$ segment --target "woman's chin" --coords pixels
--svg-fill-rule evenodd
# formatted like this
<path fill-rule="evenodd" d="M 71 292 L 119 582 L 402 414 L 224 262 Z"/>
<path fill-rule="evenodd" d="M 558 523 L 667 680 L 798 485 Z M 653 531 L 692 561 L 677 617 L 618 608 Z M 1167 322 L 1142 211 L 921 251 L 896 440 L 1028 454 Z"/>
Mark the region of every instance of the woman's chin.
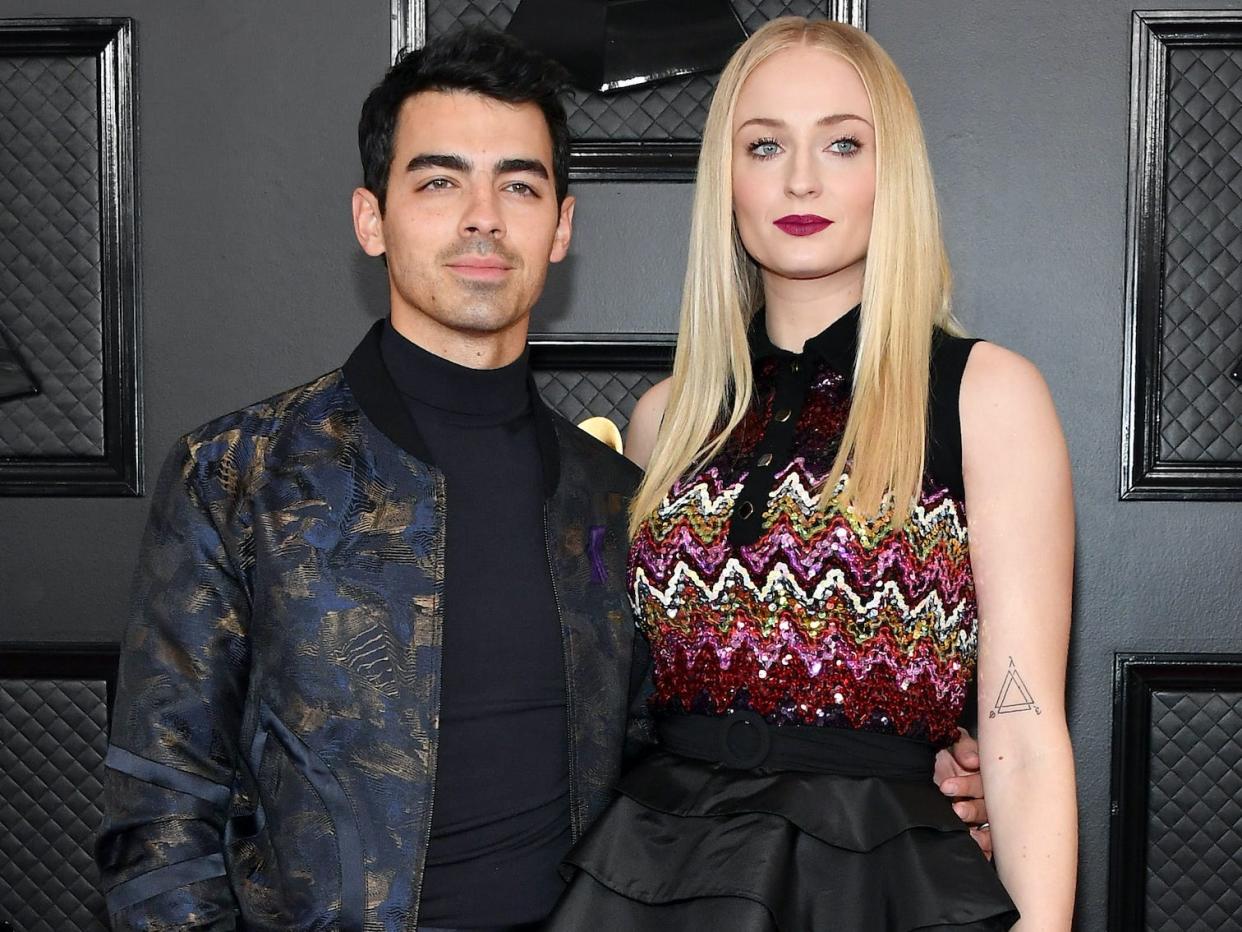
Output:
<path fill-rule="evenodd" d="M 812 281 L 828 279 L 853 269 L 856 263 L 841 264 L 836 262 L 819 262 L 817 263 L 801 263 L 776 266 L 761 266 L 766 274 L 775 278 L 793 281 Z"/>

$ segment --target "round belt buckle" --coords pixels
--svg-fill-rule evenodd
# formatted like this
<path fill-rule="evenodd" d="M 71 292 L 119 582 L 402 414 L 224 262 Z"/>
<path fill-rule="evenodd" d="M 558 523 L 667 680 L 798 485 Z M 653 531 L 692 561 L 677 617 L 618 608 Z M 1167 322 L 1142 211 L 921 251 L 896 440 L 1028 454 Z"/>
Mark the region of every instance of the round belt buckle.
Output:
<path fill-rule="evenodd" d="M 721 737 L 721 761 L 725 766 L 736 769 L 752 769 L 763 763 L 767 758 L 771 749 L 771 738 L 768 724 L 762 716 L 752 711 L 737 711 L 730 715 Z"/>

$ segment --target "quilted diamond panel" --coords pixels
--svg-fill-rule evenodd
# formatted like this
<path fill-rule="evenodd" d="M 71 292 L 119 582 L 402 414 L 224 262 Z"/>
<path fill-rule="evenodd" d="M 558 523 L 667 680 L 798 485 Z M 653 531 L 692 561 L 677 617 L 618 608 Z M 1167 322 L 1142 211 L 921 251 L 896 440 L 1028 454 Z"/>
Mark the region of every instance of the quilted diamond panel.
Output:
<path fill-rule="evenodd" d="M 1242 47 L 1181 47 L 1170 51 L 1168 67 L 1165 216 L 1166 225 L 1162 347 L 1162 380 L 1159 429 L 1161 460 L 1188 463 L 1242 463 L 1242 389 L 1229 375 L 1242 356 Z"/>
<path fill-rule="evenodd" d="M 584 140 L 676 140 L 697 141 L 701 136 L 710 99 L 716 83 L 715 76 L 692 76 L 617 94 L 602 95 L 575 91 L 567 102 L 570 129 L 574 138 Z M 430 39 L 445 34 L 460 25 L 487 23 L 499 29 L 505 29 L 521 0 L 427 0 L 427 34 Z M 752 31 L 769 20 L 782 15 L 824 16 L 827 5 L 823 0 L 731 0 L 746 30 Z"/>
<path fill-rule="evenodd" d="M 665 377 L 668 373 L 645 370 L 549 369 L 535 372 L 536 384 L 542 396 L 549 405 L 575 424 L 591 417 L 600 416 L 610 418 L 624 434 L 631 413 L 637 400 L 651 385 Z"/>
<path fill-rule="evenodd" d="M 36 392 L 37 387 L 29 375 L 22 357 L 15 347 L 11 346 L 1 324 L 0 327 L 0 402 Z"/>
<path fill-rule="evenodd" d="M 91 848 L 102 817 L 102 771 L 106 748 L 106 684 L 102 681 L 56 680 L 0 680 L 0 827 L 0 920 L 23 932 L 53 932 L 105 930 L 104 907 Z"/>
<path fill-rule="evenodd" d="M 1242 915 L 1242 693 L 1212 692 L 1158 692 L 1152 692 L 1146 888 L 1146 928 L 1155 932 L 1239 929 Z"/>
<path fill-rule="evenodd" d="M 14 56 L 0 59 L 0 320 L 20 350 L 42 392 L 35 397 L 5 403 L 0 410 L 0 456 L 99 456 L 104 454 L 103 353 L 100 252 L 100 177 L 96 58 L 80 56 Z"/>

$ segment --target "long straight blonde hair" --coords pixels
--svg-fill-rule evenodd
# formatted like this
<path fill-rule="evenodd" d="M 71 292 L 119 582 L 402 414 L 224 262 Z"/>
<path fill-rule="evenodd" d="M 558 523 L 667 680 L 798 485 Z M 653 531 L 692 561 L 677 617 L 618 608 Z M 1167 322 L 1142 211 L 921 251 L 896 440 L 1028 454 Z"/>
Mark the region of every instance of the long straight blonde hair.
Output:
<path fill-rule="evenodd" d="M 858 352 L 855 363 L 851 410 L 835 462 L 821 492 L 821 504 L 857 510 L 862 517 L 903 525 L 921 489 L 926 442 L 931 340 L 934 325 L 960 334 L 950 308 L 951 276 L 922 128 L 910 90 L 895 64 L 870 35 L 847 25 L 788 16 L 766 23 L 739 48 L 723 71 L 708 114 L 699 161 L 677 348 L 665 416 L 643 481 L 633 501 L 629 528 L 634 535 L 680 477 L 715 457 L 752 404 L 752 372 L 747 331 L 764 295 L 759 270 L 743 247 L 734 223 L 732 205 L 732 131 L 736 102 L 744 82 L 760 63 L 783 49 L 800 46 L 820 47 L 843 57 L 857 70 L 869 96 L 875 125 L 876 190 L 864 280 Z"/>

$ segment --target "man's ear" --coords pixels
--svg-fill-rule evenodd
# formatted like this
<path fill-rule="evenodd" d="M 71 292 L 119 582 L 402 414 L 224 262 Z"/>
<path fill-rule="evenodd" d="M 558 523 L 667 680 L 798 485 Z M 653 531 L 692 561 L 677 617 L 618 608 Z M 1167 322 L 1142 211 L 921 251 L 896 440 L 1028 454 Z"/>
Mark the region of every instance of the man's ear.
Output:
<path fill-rule="evenodd" d="M 571 241 L 575 203 L 575 198 L 568 194 L 560 205 L 558 221 L 549 262 L 556 263 L 562 261 L 567 255 Z"/>
<path fill-rule="evenodd" d="M 386 252 L 384 237 L 382 212 L 376 195 L 367 188 L 360 187 L 354 190 L 352 197 L 352 210 L 355 233 L 360 246 L 369 256 L 378 257 Z"/>

